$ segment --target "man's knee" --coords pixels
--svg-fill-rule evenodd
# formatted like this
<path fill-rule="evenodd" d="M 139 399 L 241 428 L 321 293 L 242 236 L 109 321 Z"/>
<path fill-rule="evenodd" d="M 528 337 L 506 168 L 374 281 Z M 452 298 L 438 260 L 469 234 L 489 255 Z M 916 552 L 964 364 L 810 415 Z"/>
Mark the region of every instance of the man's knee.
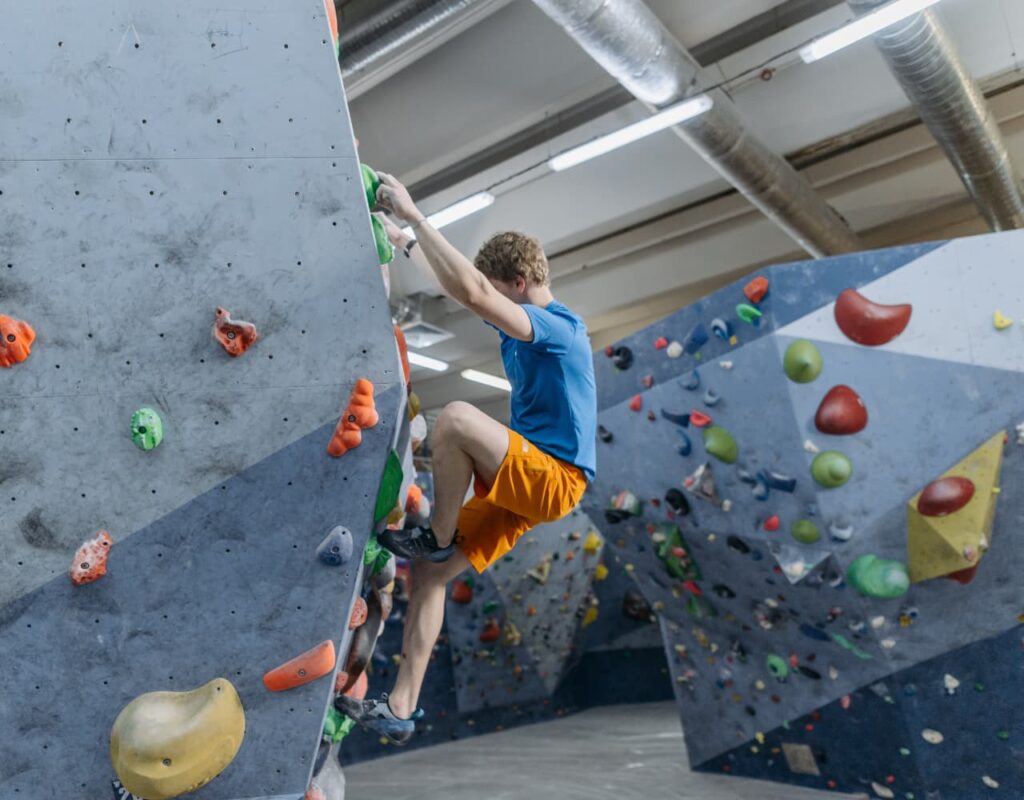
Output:
<path fill-rule="evenodd" d="M 411 571 L 412 584 L 414 593 L 417 589 L 425 590 L 434 589 L 438 587 L 443 588 L 447 583 L 447 572 L 445 563 L 436 563 L 428 561 L 419 560 L 412 562 Z"/>
<path fill-rule="evenodd" d="M 463 441 L 471 427 L 472 421 L 479 412 L 471 404 L 461 401 L 453 401 L 444 407 L 435 424 L 432 436 L 432 443 L 435 448 L 439 442 Z"/>

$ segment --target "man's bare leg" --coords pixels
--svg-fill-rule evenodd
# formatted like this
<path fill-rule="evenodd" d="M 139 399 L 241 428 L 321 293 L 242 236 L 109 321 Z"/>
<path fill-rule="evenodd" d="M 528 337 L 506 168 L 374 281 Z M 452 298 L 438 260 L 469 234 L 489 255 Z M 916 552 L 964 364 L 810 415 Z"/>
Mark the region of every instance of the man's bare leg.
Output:
<path fill-rule="evenodd" d="M 487 485 L 494 481 L 508 449 L 508 429 L 468 403 L 456 402 L 447 405 L 437 420 L 431 436 L 432 464 L 435 494 L 431 525 L 439 543 L 443 548 L 452 541 L 467 488 L 475 472 Z M 446 585 L 471 565 L 462 551 L 457 550 L 449 560 L 436 564 L 426 561 L 414 561 L 412 571 L 412 587 L 403 634 L 402 660 L 394 689 L 388 699 L 395 716 L 408 717 L 415 710 L 425 673 L 443 621 Z"/>

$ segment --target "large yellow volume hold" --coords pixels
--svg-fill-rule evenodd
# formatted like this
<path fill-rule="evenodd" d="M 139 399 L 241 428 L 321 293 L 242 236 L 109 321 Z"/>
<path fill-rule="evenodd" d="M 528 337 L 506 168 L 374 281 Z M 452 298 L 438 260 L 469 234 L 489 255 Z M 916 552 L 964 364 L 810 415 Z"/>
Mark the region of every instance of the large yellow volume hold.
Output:
<path fill-rule="evenodd" d="M 220 774 L 232 762 L 240 747 L 245 733 L 245 715 L 238 693 L 227 679 L 218 678 L 190 692 L 159 691 L 143 694 L 131 701 L 118 715 L 111 730 L 110 750 L 113 767 L 124 789 L 147 800 L 167 800 L 196 790 Z"/>

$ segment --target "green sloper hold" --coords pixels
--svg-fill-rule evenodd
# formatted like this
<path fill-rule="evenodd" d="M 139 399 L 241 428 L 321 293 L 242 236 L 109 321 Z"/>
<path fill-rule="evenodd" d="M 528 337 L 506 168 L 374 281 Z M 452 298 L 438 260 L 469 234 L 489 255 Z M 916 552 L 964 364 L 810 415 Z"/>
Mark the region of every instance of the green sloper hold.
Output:
<path fill-rule="evenodd" d="M 789 673 L 789 668 L 787 662 L 778 655 L 772 654 L 766 657 L 766 664 L 769 671 L 773 676 L 779 679 L 783 679 L 787 677 Z"/>
<path fill-rule="evenodd" d="M 852 463 L 848 457 L 838 451 L 825 451 L 816 456 L 811 465 L 811 474 L 815 481 L 824 488 L 836 488 L 845 484 L 852 475 Z"/>
<path fill-rule="evenodd" d="M 790 344 L 784 355 L 783 366 L 785 373 L 790 380 L 799 383 L 808 383 L 814 381 L 819 375 L 823 366 L 823 359 L 817 347 L 811 342 L 807 340 L 797 340 Z"/>
<path fill-rule="evenodd" d="M 902 562 L 882 559 L 870 554 L 866 554 L 857 558 L 849 567 L 847 573 L 847 581 L 852 587 L 865 596 L 875 598 L 895 598 L 904 595 L 911 584 L 906 567 Z"/>
<path fill-rule="evenodd" d="M 812 522 L 804 518 L 793 523 L 790 532 L 793 539 L 803 544 L 812 544 L 816 542 L 820 539 L 820 532 L 817 526 Z"/>
<path fill-rule="evenodd" d="M 388 238 L 386 230 L 381 222 L 374 215 L 371 219 L 371 224 L 373 231 L 375 244 L 378 255 L 379 263 L 383 265 L 391 263 L 394 259 L 395 252 L 393 246 Z"/>
<path fill-rule="evenodd" d="M 665 537 L 659 544 L 656 552 L 658 557 L 663 563 L 669 575 L 680 580 L 687 580 L 698 581 L 702 579 L 700 570 L 678 526 L 673 523 L 661 523 L 656 530 Z"/>
<path fill-rule="evenodd" d="M 386 517 L 396 506 L 404 475 L 401 460 L 396 451 L 391 450 L 387 458 L 376 501 L 374 516 L 374 524 L 378 523 Z"/>
<path fill-rule="evenodd" d="M 361 164 L 361 175 L 366 199 L 369 209 L 372 211 L 377 204 L 377 191 L 380 185 L 380 181 L 378 175 L 372 168 L 365 164 Z"/>
<path fill-rule="evenodd" d="M 133 443 L 142 450 L 149 451 L 155 449 L 163 440 L 162 420 L 156 411 L 148 407 L 143 407 L 134 412 L 131 421 L 131 432 Z"/>
<path fill-rule="evenodd" d="M 339 712 L 331 705 L 328 709 L 328 713 L 324 723 L 323 735 L 328 738 L 334 743 L 340 742 L 355 726 L 355 721 Z"/>
<path fill-rule="evenodd" d="M 723 427 L 716 425 L 711 425 L 703 430 L 703 438 L 705 449 L 707 453 L 726 463 L 731 464 L 736 462 L 738 455 L 738 449 L 735 441 L 731 434 Z"/>
<path fill-rule="evenodd" d="M 372 577 L 381 573 L 387 566 L 389 561 L 392 557 L 391 553 L 380 545 L 377 539 L 376 533 L 371 533 L 364 549 L 363 560 L 364 566 Z"/>

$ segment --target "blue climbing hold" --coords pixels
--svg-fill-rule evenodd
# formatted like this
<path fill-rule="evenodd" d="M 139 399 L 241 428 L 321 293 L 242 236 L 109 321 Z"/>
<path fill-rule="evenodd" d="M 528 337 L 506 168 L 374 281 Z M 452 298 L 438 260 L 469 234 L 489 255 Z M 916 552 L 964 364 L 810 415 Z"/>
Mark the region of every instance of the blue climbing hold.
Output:
<path fill-rule="evenodd" d="M 821 641 L 830 641 L 830 636 L 824 631 L 819 628 L 808 623 L 802 623 L 800 627 L 801 633 L 810 638 Z"/>
<path fill-rule="evenodd" d="M 680 438 L 681 442 L 677 449 L 680 455 L 685 456 L 689 456 L 692 450 L 692 444 L 690 439 L 686 433 L 681 429 L 676 428 L 676 431 Z"/>
<path fill-rule="evenodd" d="M 351 532 L 343 526 L 339 525 L 330 531 L 318 547 L 315 553 L 320 561 L 331 566 L 342 566 L 351 558 L 353 551 L 353 538 Z"/>
<path fill-rule="evenodd" d="M 768 482 L 764 479 L 763 473 L 758 473 L 752 491 L 754 498 L 759 501 L 765 501 L 768 499 L 770 491 Z"/>
<path fill-rule="evenodd" d="M 694 369 L 690 374 L 679 381 L 680 385 L 685 389 L 689 391 L 694 391 L 699 388 L 701 382 L 698 370 Z"/>
<path fill-rule="evenodd" d="M 661 416 L 665 419 L 684 428 L 689 426 L 690 422 L 690 414 L 678 414 L 667 411 L 663 409 L 661 411 Z"/>
<path fill-rule="evenodd" d="M 698 352 L 701 347 L 708 341 L 708 334 L 702 323 L 698 323 L 687 335 L 683 342 L 685 352 L 692 355 Z"/>
<path fill-rule="evenodd" d="M 703 399 L 704 404 L 709 407 L 715 406 L 721 400 L 721 396 L 709 388 L 705 393 Z"/>
<path fill-rule="evenodd" d="M 758 477 L 764 480 L 770 488 L 787 493 L 794 493 L 796 486 L 796 479 L 787 476 L 779 473 L 767 470 L 762 470 L 758 473 Z"/>
<path fill-rule="evenodd" d="M 730 339 L 732 332 L 730 324 L 725 320 L 721 318 L 714 318 L 710 324 L 713 333 L 721 339 L 727 341 Z"/>

